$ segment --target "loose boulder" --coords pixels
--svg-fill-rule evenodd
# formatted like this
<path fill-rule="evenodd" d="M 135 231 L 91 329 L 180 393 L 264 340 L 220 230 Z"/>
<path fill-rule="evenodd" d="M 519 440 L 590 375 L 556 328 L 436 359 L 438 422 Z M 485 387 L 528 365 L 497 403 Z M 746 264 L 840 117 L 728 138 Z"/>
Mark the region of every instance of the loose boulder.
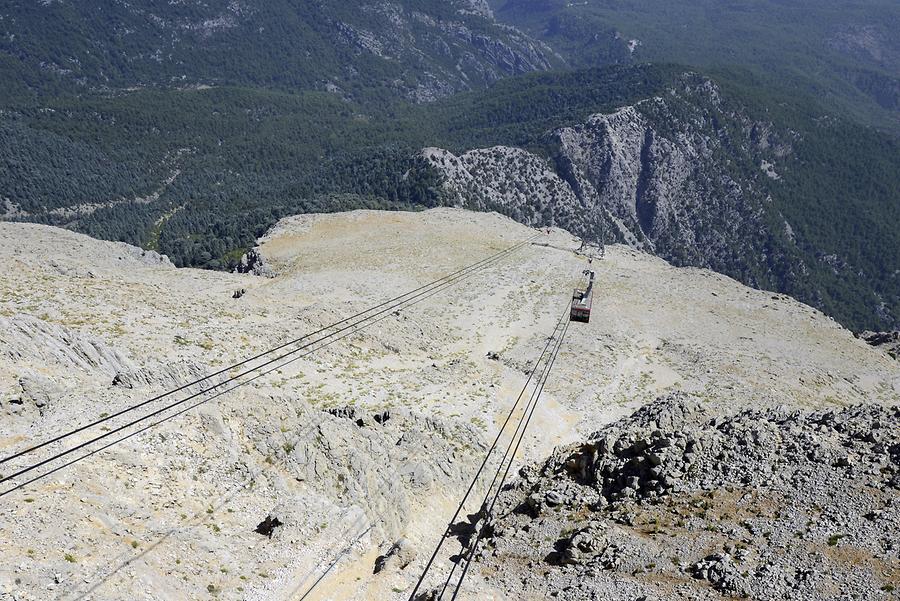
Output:
<path fill-rule="evenodd" d="M 266 536 L 271 539 L 277 527 L 283 526 L 283 522 L 276 516 L 269 514 L 263 521 L 259 523 L 255 530 L 256 533 Z"/>
<path fill-rule="evenodd" d="M 407 539 L 400 539 L 393 544 L 387 552 L 376 559 L 373 573 L 377 574 L 389 568 L 398 569 L 402 570 L 408 566 L 416 557 L 416 553 Z"/>

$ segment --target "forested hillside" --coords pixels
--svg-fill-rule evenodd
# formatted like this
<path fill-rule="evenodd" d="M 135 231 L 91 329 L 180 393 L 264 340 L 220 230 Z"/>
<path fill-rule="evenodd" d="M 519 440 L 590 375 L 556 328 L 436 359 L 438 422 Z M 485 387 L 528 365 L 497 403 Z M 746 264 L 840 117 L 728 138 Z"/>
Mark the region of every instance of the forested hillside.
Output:
<path fill-rule="evenodd" d="M 365 106 L 318 92 L 295 93 L 235 88 L 176 90 L 143 90 L 122 94 L 53 99 L 41 107 L 5 112 L 1 132 L 4 136 L 0 176 L 9 184 L 3 194 L 9 217 L 69 226 L 100 237 L 157 245 L 179 265 L 223 267 L 263 230 L 282 215 L 325 207 L 341 208 L 329 194 L 340 193 L 347 206 L 388 206 L 392 203 L 427 205 L 437 203 L 437 186 L 426 171 L 415 171 L 421 178 L 404 177 L 421 146 L 437 143 L 459 149 L 498 141 L 521 144 L 538 141 L 547 128 L 660 91 L 676 69 L 649 67 L 590 71 L 502 81 L 487 94 L 469 93 L 425 106 L 413 105 Z"/>
<path fill-rule="evenodd" d="M 771 83 L 815 95 L 824 106 L 876 126 L 900 133 L 900 32 L 900 5 L 893 0 L 863 0 L 851 3 L 834 0 L 772 0 L 725 2 L 718 0 L 595 0 L 576 2 L 561 0 L 490 0 L 498 19 L 515 25 L 556 48 L 571 66 L 587 66 L 602 61 L 662 61 L 689 64 L 705 69 L 727 65 L 743 66 Z"/>
<path fill-rule="evenodd" d="M 31 80 L 77 85 L 84 89 L 119 90 L 148 87 L 177 87 L 234 85 L 286 90 L 320 90 L 359 100 L 377 101 L 396 96 L 426 101 L 458 91 L 481 87 L 502 77 L 559 66 L 563 63 L 546 47 L 518 31 L 495 24 L 483 0 L 405 0 L 372 4 L 364 1 L 316 2 L 289 0 L 224 0 L 168 2 L 157 0 L 93 2 L 15 0 L 0 7 L 0 67 L 9 75 L 29 70 Z M 42 85 L 30 88 L 39 94 Z"/>
<path fill-rule="evenodd" d="M 651 47 L 648 39 L 631 46 L 621 23 L 594 21 L 602 5 L 564 6 L 553 3 L 494 3 L 495 14 L 480 0 L 327 3 L 280 0 L 270 3 L 213 1 L 172 3 L 144 0 L 130 3 L 12 2 L 0 9 L 0 147 L 0 218 L 47 223 L 163 251 L 178 265 L 231 269 L 261 233 L 283 215 L 364 207 L 416 208 L 449 202 L 441 174 L 421 160 L 421 149 L 434 146 L 457 153 L 498 145 L 515 146 L 552 161 L 556 154 L 551 135 L 557 128 L 582 125 L 589 117 L 665 95 L 694 67 L 660 64 L 630 64 Z M 841 85 L 813 97 L 776 68 L 768 75 L 752 68 L 716 67 L 702 70 L 720 88 L 727 111 L 703 126 L 704 133 L 719 140 L 715 169 L 776 207 L 759 216 L 777 215 L 756 241 L 745 241 L 756 255 L 733 249 L 734 260 L 714 259 L 673 243 L 663 255 L 677 263 L 711 266 L 746 282 L 790 293 L 823 309 L 854 329 L 896 327 L 900 318 L 900 243 L 898 239 L 900 156 L 896 139 L 841 113 L 831 97 Z M 735 116 L 768 126 L 791 147 L 777 166 L 778 180 L 763 176 L 743 145 L 748 136 Z M 593 30 L 589 45 L 570 33 L 537 27 L 546 18 Z M 884 76 L 895 58 L 889 42 L 877 47 L 885 67 L 870 67 Z M 687 59 L 699 59 L 673 38 L 659 37 Z M 812 67 L 799 55 L 787 54 L 793 73 Z M 529 28 L 538 40 L 498 22 L 505 19 Z M 751 50 L 737 44 L 734 63 L 746 63 Z M 616 16 L 638 15 L 642 9 L 625 4 Z M 775 265 L 762 278 L 759 265 Z M 574 62 L 586 68 L 562 70 Z M 684 104 L 685 115 L 699 108 Z M 861 118 L 878 121 L 869 110 Z"/>

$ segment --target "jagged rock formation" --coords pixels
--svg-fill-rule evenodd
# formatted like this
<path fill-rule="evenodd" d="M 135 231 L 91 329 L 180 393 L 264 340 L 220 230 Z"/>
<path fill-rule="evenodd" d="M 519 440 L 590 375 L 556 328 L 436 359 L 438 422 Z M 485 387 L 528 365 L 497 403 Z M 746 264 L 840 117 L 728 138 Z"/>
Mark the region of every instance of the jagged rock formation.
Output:
<path fill-rule="evenodd" d="M 559 449 L 542 465 L 522 469 L 522 478 L 501 495 L 495 520 L 487 526 L 481 559 L 492 584 L 531 598 L 549 586 L 562 599 L 698 598 L 749 597 L 756 599 L 810 598 L 839 600 L 851 589 L 859 599 L 883 599 L 900 575 L 900 530 L 900 408 L 873 405 L 809 412 L 782 410 L 745 410 L 728 416 L 681 395 L 666 397 L 591 435 L 586 443 Z"/>
<path fill-rule="evenodd" d="M 206 368 L 198 363 L 180 362 L 175 364 L 149 367 L 135 368 L 117 372 L 112 380 L 112 386 L 130 389 L 139 389 L 145 387 L 163 386 L 168 387 L 180 387 L 187 383 L 205 378 L 206 374 Z M 214 385 L 224 380 L 223 376 L 205 379 L 200 385 L 194 385 L 193 391 Z"/>
<path fill-rule="evenodd" d="M 236 268 L 236 273 L 249 273 L 258 276 L 270 278 L 275 277 L 276 274 L 263 255 L 261 255 L 258 248 L 252 248 L 242 256 L 239 264 Z M 242 290 L 240 294 L 234 293 L 233 298 L 240 298 L 245 292 Z"/>
<path fill-rule="evenodd" d="M 799 133 L 750 116 L 747 110 L 726 97 L 712 80 L 686 72 L 665 93 L 604 114 L 593 114 L 580 124 L 546 132 L 538 149 L 530 150 L 504 146 L 470 150 L 458 156 L 441 149 L 427 148 L 419 155 L 423 163 L 442 177 L 440 202 L 448 205 L 499 211 L 529 225 L 562 227 L 588 240 L 625 243 L 657 255 L 676 265 L 708 267 L 754 287 L 783 292 L 824 310 L 849 327 L 861 328 L 860 323 L 893 327 L 900 317 L 895 314 L 891 278 L 882 286 L 866 258 L 848 259 L 840 248 L 823 251 L 800 213 L 796 231 L 786 216 L 785 203 L 792 193 L 783 174 L 797 174 L 804 159 L 795 153 L 803 138 Z M 854 297 L 853 303 L 841 305 L 833 299 L 846 294 Z"/>
<path fill-rule="evenodd" d="M 896 331 L 892 332 L 871 332 L 867 331 L 860 334 L 860 338 L 873 347 L 881 349 L 889 355 L 896 359 L 900 359 L 900 332 Z"/>
<path fill-rule="evenodd" d="M 313 424 L 298 431 L 283 432 L 275 424 L 262 422 L 247 424 L 246 429 L 260 456 L 272 458 L 285 465 L 285 469 L 294 479 L 335 500 L 354 499 L 369 515 L 383 537 L 392 541 L 403 533 L 403 526 L 416 506 L 416 495 L 430 491 L 439 482 L 464 482 L 473 462 L 469 451 L 463 456 L 458 452 L 462 441 L 472 440 L 480 451 L 482 444 L 473 428 L 403 410 L 395 410 L 376 413 L 345 407 L 324 411 L 311 409 L 288 398 L 280 401 L 298 406 L 298 424 Z M 419 455 L 420 449 L 429 449 L 428 455 Z"/>
<path fill-rule="evenodd" d="M 434 147 L 424 150 L 422 157 L 442 174 L 447 204 L 498 210 L 528 224 L 560 226 L 589 239 L 627 242 L 679 264 L 706 266 L 737 277 L 752 285 L 769 285 L 791 279 L 798 274 L 777 270 L 786 250 L 773 242 L 785 233 L 771 231 L 771 221 L 789 226 L 768 199 L 764 180 L 778 178 L 777 167 L 791 151 L 791 136 L 777 133 L 771 124 L 753 121 L 725 104 L 716 85 L 706 79 L 687 74 L 666 96 L 649 99 L 609 114 L 596 114 L 580 125 L 547 132 L 547 159 L 521 149 L 504 147 L 468 151 L 459 158 Z M 798 273 L 804 269 L 802 264 L 789 268 Z"/>
<path fill-rule="evenodd" d="M 66 327 L 26 315 L 16 315 L 12 317 L 0 317 L 0 356 L 7 360 L 16 361 L 27 361 L 35 364 L 52 365 L 62 369 L 76 369 L 99 372 L 113 376 L 117 373 L 133 369 L 133 363 L 119 351 L 93 336 L 73 332 Z"/>

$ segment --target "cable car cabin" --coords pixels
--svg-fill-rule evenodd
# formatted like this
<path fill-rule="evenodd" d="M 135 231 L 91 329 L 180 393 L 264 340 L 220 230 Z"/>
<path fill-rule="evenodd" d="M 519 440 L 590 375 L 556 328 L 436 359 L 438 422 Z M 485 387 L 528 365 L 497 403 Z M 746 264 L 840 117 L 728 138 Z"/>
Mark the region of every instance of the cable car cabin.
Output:
<path fill-rule="evenodd" d="M 571 305 L 570 321 L 574 321 L 588 323 L 590 319 L 593 291 L 593 287 L 595 272 L 586 269 L 583 273 L 586 277 L 586 281 L 583 287 L 575 289 Z"/>

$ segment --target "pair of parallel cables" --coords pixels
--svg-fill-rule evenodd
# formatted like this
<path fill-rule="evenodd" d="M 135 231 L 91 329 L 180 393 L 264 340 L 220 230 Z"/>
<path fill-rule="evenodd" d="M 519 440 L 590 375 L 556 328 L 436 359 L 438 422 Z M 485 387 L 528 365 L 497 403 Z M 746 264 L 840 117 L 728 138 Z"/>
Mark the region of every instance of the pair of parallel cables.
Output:
<path fill-rule="evenodd" d="M 0 476 L 0 485 L 9 486 L 0 492 L 1 498 L 73 465 L 109 448 L 267 375 L 340 340 L 353 335 L 389 317 L 395 313 L 427 299 L 467 279 L 484 269 L 506 258 L 539 236 L 534 235 L 488 257 L 351 316 L 340 320 L 149 399 L 122 409 L 0 459 L 0 468 L 85 432 L 121 417 L 184 392 L 189 394 L 141 416 L 111 428 L 42 459 L 14 469 L 12 473 Z M 190 393 L 189 388 L 200 385 L 200 391 Z M 241 370 L 237 374 L 227 375 L 236 370 Z M 219 377 L 225 377 L 219 382 L 214 381 Z M 32 475 L 43 468 L 47 470 Z M 86 451 L 74 457 L 80 451 Z"/>
<path fill-rule="evenodd" d="M 568 304 L 557 322 L 541 353 L 530 372 L 524 385 L 493 442 L 423 570 L 409 597 L 409 601 L 416 601 L 416 597 L 445 542 L 452 537 L 455 524 L 485 470 L 528 390 L 534 379 L 532 391 L 517 420 L 516 425 L 480 505 L 475 523 L 476 531 L 474 537 L 461 552 L 436 596 L 428 599 L 441 600 L 448 589 L 458 567 L 462 566 L 462 572 L 453 589 L 452 600 L 456 600 L 469 569 L 475 560 L 478 547 L 487 532 L 486 528 L 494 517 L 494 510 L 515 459 L 563 343 L 569 324 L 570 304 Z"/>

